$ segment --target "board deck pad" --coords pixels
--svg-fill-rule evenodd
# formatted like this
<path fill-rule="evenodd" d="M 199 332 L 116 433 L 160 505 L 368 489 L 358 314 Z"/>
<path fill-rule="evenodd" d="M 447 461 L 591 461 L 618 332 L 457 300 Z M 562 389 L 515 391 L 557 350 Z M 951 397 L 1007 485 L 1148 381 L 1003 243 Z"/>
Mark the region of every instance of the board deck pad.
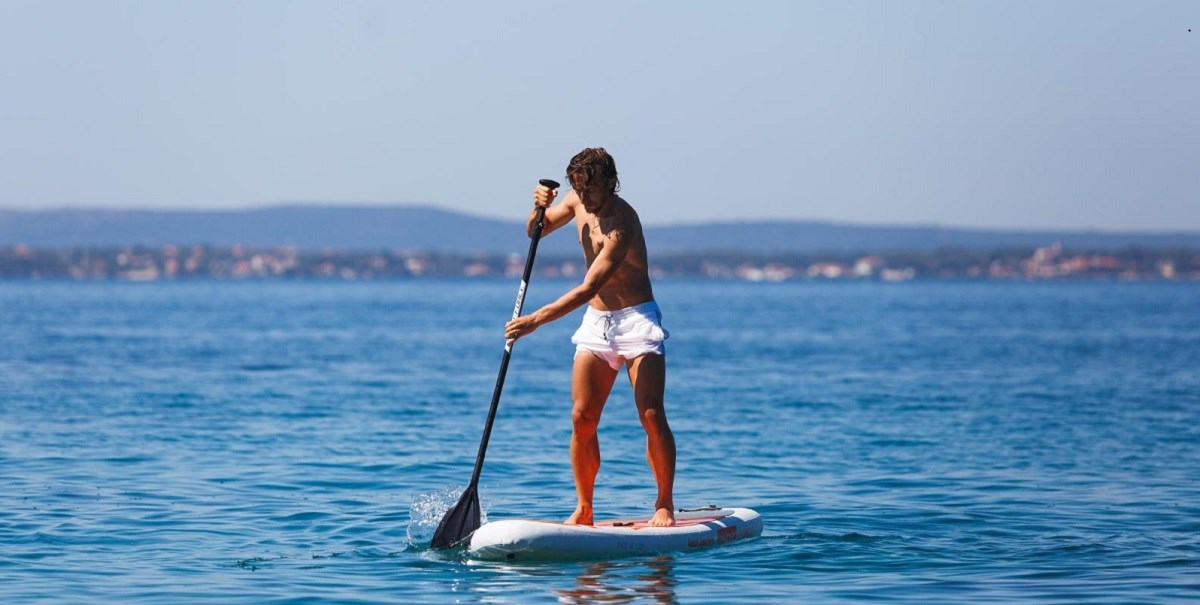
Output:
<path fill-rule="evenodd" d="M 683 527 L 718 520 L 731 514 L 729 509 L 708 510 L 676 513 L 676 527 Z M 634 529 L 640 529 L 648 527 L 649 519 L 640 519 L 609 520 L 596 523 L 596 527 L 626 527 Z"/>
<path fill-rule="evenodd" d="M 580 560 L 609 558 L 650 553 L 694 550 L 717 546 L 760 535 L 763 521 L 757 512 L 743 508 L 713 508 L 676 513 L 676 525 L 671 527 L 654 527 L 647 525 L 649 519 L 623 519 L 602 521 L 593 526 L 567 525 L 560 522 L 516 519 L 501 520 L 487 523 L 474 533 L 469 542 L 468 553 L 471 557 L 486 560 L 576 559 Z"/>

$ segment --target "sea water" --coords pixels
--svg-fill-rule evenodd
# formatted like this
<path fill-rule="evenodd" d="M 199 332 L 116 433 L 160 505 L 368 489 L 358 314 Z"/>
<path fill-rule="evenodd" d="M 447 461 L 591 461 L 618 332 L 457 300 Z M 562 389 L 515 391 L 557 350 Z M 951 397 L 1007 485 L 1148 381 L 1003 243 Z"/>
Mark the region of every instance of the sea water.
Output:
<path fill-rule="evenodd" d="M 655 290 L 669 331 L 667 410 L 678 443 L 677 506 L 740 506 L 758 509 L 766 522 L 762 538 L 704 551 L 591 562 L 514 565 L 475 562 L 461 553 L 428 550 L 434 526 L 469 479 L 503 349 L 502 330 L 517 290 L 508 280 L 416 280 L 372 283 L 299 282 L 73 283 L 0 282 L 0 601 L 161 603 L 616 602 L 704 603 L 773 602 L 1195 602 L 1200 600 L 1200 285 L 1178 283 L 822 283 L 658 282 Z M 564 518 L 575 506 L 569 462 L 571 335 L 579 312 L 521 339 L 516 345 L 481 481 L 482 504 L 489 518 Z M 604 460 L 595 496 L 598 518 L 650 513 L 655 493 L 628 384 L 623 373 L 605 410 L 599 436 Z M 526 308 L 544 304 L 574 284 L 534 278 Z"/>

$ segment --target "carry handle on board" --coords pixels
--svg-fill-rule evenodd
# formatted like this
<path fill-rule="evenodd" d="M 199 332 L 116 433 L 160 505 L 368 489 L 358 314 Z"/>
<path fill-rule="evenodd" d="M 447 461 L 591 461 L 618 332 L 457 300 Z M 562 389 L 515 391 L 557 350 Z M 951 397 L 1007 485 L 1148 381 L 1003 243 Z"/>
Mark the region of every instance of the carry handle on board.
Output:
<path fill-rule="evenodd" d="M 498 408 L 514 341 L 506 341 L 504 352 L 470 483 L 454 507 L 445 514 L 433 536 L 431 547 L 437 549 L 454 547 L 465 541 L 480 525 L 480 507 L 477 488 L 488 443 Z M 545 208 L 538 206 L 536 217 L 522 278 L 511 317 L 515 319 L 520 316 L 538 245 L 544 225 Z M 552 190 L 559 188 L 560 184 L 552 179 L 541 179 L 538 183 Z"/>

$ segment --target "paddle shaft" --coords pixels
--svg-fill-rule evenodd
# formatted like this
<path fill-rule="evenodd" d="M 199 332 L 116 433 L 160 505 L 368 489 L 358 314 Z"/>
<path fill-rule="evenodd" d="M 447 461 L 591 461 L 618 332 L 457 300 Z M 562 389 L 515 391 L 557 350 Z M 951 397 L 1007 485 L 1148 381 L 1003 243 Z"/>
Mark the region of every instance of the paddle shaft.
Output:
<path fill-rule="evenodd" d="M 514 341 L 506 341 L 505 347 L 489 410 L 471 479 L 467 490 L 473 491 L 477 488 L 488 444 L 496 415 L 510 360 Z M 532 270 L 538 245 L 544 225 L 545 207 L 538 206 L 525 266 L 513 310 L 512 319 L 516 319 L 520 316 Z M 540 184 L 555 190 L 560 184 L 547 179 L 541 179 Z"/>
<path fill-rule="evenodd" d="M 480 526 L 480 508 L 477 490 L 488 443 L 498 408 L 499 401 L 508 367 L 514 342 L 506 340 L 505 349 L 471 479 L 458 501 L 443 517 L 431 541 L 431 548 L 449 548 L 462 543 Z M 520 316 L 538 245 L 544 226 L 545 208 L 539 206 L 536 212 L 527 259 L 513 311 L 513 320 Z M 539 184 L 556 190 L 560 184 L 548 179 L 542 179 Z"/>

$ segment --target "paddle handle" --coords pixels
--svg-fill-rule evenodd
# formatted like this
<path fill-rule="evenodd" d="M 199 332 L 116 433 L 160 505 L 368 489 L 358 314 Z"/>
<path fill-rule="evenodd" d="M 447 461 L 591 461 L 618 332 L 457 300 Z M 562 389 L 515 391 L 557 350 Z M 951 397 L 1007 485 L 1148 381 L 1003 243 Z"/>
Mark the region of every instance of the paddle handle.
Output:
<path fill-rule="evenodd" d="M 505 347 L 479 449 L 476 462 L 468 489 L 472 489 L 477 485 L 482 469 L 488 443 L 496 415 L 501 394 L 504 384 L 513 346 L 515 340 L 510 340 L 505 342 Z M 523 306 L 528 283 L 530 279 L 538 245 L 544 227 L 545 207 L 538 206 L 525 266 L 513 310 L 512 319 L 519 318 Z M 541 179 L 538 183 L 551 189 L 556 189 L 561 185 L 552 179 Z"/>

